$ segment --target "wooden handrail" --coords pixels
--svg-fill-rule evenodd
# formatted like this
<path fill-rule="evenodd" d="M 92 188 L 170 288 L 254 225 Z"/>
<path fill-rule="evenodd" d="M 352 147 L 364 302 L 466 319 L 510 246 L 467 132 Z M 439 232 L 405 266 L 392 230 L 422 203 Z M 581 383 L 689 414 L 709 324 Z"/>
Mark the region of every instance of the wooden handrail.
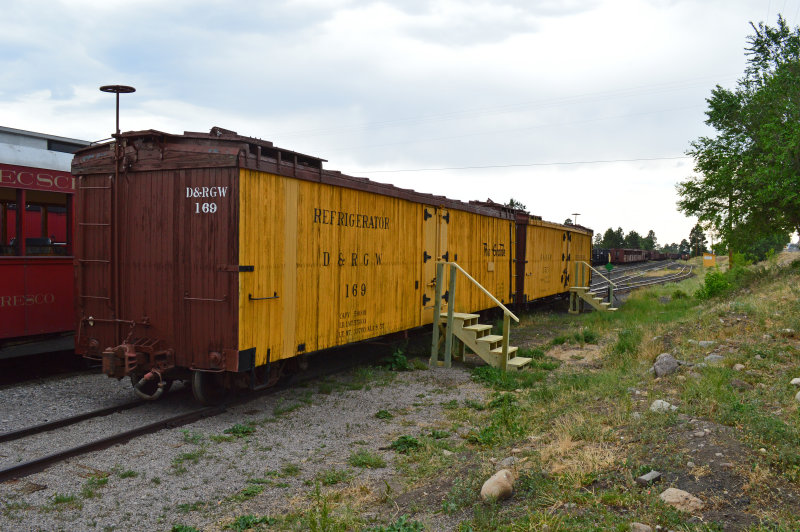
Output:
<path fill-rule="evenodd" d="M 616 288 L 616 284 L 602 274 L 601 272 L 594 268 L 589 264 L 584 261 L 575 261 L 579 264 L 581 264 L 585 265 L 594 272 L 596 273 L 610 284 Z"/>
<path fill-rule="evenodd" d="M 516 316 L 508 309 L 487 290 L 458 264 L 454 262 L 440 261 L 436 262 L 456 267 L 459 270 L 473 283 L 481 290 L 497 305 L 504 311 L 504 313 L 512 318 L 519 324 L 519 318 Z"/>

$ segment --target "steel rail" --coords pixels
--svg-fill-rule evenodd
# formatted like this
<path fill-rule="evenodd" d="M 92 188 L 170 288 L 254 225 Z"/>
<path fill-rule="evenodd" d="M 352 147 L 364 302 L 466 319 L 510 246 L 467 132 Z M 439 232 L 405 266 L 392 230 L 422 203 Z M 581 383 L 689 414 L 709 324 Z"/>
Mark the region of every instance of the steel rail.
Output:
<path fill-rule="evenodd" d="M 691 265 L 687 267 L 682 267 L 680 272 L 670 275 L 652 279 L 639 281 L 621 285 L 614 291 L 619 292 L 625 292 L 637 288 L 659 284 L 663 284 L 669 282 L 673 282 L 685 279 L 691 276 L 693 267 Z M 593 289 L 589 292 L 601 292 L 603 289 Z"/>
<path fill-rule="evenodd" d="M 21 429 L 0 434 L 0 443 L 16 440 L 28 436 L 42 433 L 51 430 L 68 426 L 93 418 L 100 417 L 127 410 L 144 405 L 145 401 L 140 401 L 142 400 L 100 409 L 32 426 Z"/>
<path fill-rule="evenodd" d="M 156 432 L 165 428 L 173 428 L 224 412 L 227 408 L 223 406 L 215 406 L 200 409 L 168 418 L 132 429 L 124 432 L 102 438 L 38 458 L 11 466 L 0 470 L 0 482 L 22 477 L 44 470 L 48 465 L 93 451 L 105 449 L 113 445 L 126 442 L 136 437 Z"/>

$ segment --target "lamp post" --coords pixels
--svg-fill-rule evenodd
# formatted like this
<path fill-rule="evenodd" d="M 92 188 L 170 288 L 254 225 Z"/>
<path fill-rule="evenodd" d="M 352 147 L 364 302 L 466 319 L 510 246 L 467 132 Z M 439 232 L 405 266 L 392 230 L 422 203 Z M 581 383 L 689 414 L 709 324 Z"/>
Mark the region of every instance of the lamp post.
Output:
<path fill-rule="evenodd" d="M 572 213 L 573 219 L 573 224 L 576 225 L 577 225 L 577 216 L 581 215 L 579 214 L 581 213 Z"/>

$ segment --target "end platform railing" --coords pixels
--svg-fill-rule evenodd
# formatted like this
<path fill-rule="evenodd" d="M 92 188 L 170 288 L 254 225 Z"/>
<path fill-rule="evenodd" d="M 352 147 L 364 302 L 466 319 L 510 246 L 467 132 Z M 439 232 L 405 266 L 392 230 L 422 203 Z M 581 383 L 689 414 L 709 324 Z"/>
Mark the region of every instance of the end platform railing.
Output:
<path fill-rule="evenodd" d="M 454 311 L 455 307 L 456 279 L 459 271 L 470 281 L 475 285 L 493 302 L 504 311 L 501 367 L 502 371 L 507 371 L 510 325 L 510 318 L 519 324 L 519 318 L 506 307 L 492 294 L 460 266 L 456 262 L 436 261 L 436 268 L 434 310 L 432 348 L 430 360 L 431 367 L 437 363 L 439 347 L 439 329 L 441 309 L 442 287 L 444 276 L 444 266 L 448 265 L 450 269 L 446 328 L 445 333 L 444 367 L 451 367 L 452 355 Z"/>

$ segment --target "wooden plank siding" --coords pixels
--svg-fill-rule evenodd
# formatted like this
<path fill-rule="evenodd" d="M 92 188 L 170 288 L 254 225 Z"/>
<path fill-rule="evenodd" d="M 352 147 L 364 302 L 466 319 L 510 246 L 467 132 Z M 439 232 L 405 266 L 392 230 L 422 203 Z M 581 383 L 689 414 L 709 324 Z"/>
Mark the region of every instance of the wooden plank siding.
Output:
<path fill-rule="evenodd" d="M 253 265 L 254 272 L 239 274 L 239 349 L 244 350 L 256 347 L 256 365 L 266 364 L 267 349 L 273 361 L 416 327 L 423 323 L 420 311 L 423 238 L 421 223 L 423 205 L 396 198 L 284 177 L 269 173 L 243 169 L 240 178 L 240 265 Z M 276 299 L 251 300 L 248 295 L 258 298 L 273 296 L 277 292 Z"/>

